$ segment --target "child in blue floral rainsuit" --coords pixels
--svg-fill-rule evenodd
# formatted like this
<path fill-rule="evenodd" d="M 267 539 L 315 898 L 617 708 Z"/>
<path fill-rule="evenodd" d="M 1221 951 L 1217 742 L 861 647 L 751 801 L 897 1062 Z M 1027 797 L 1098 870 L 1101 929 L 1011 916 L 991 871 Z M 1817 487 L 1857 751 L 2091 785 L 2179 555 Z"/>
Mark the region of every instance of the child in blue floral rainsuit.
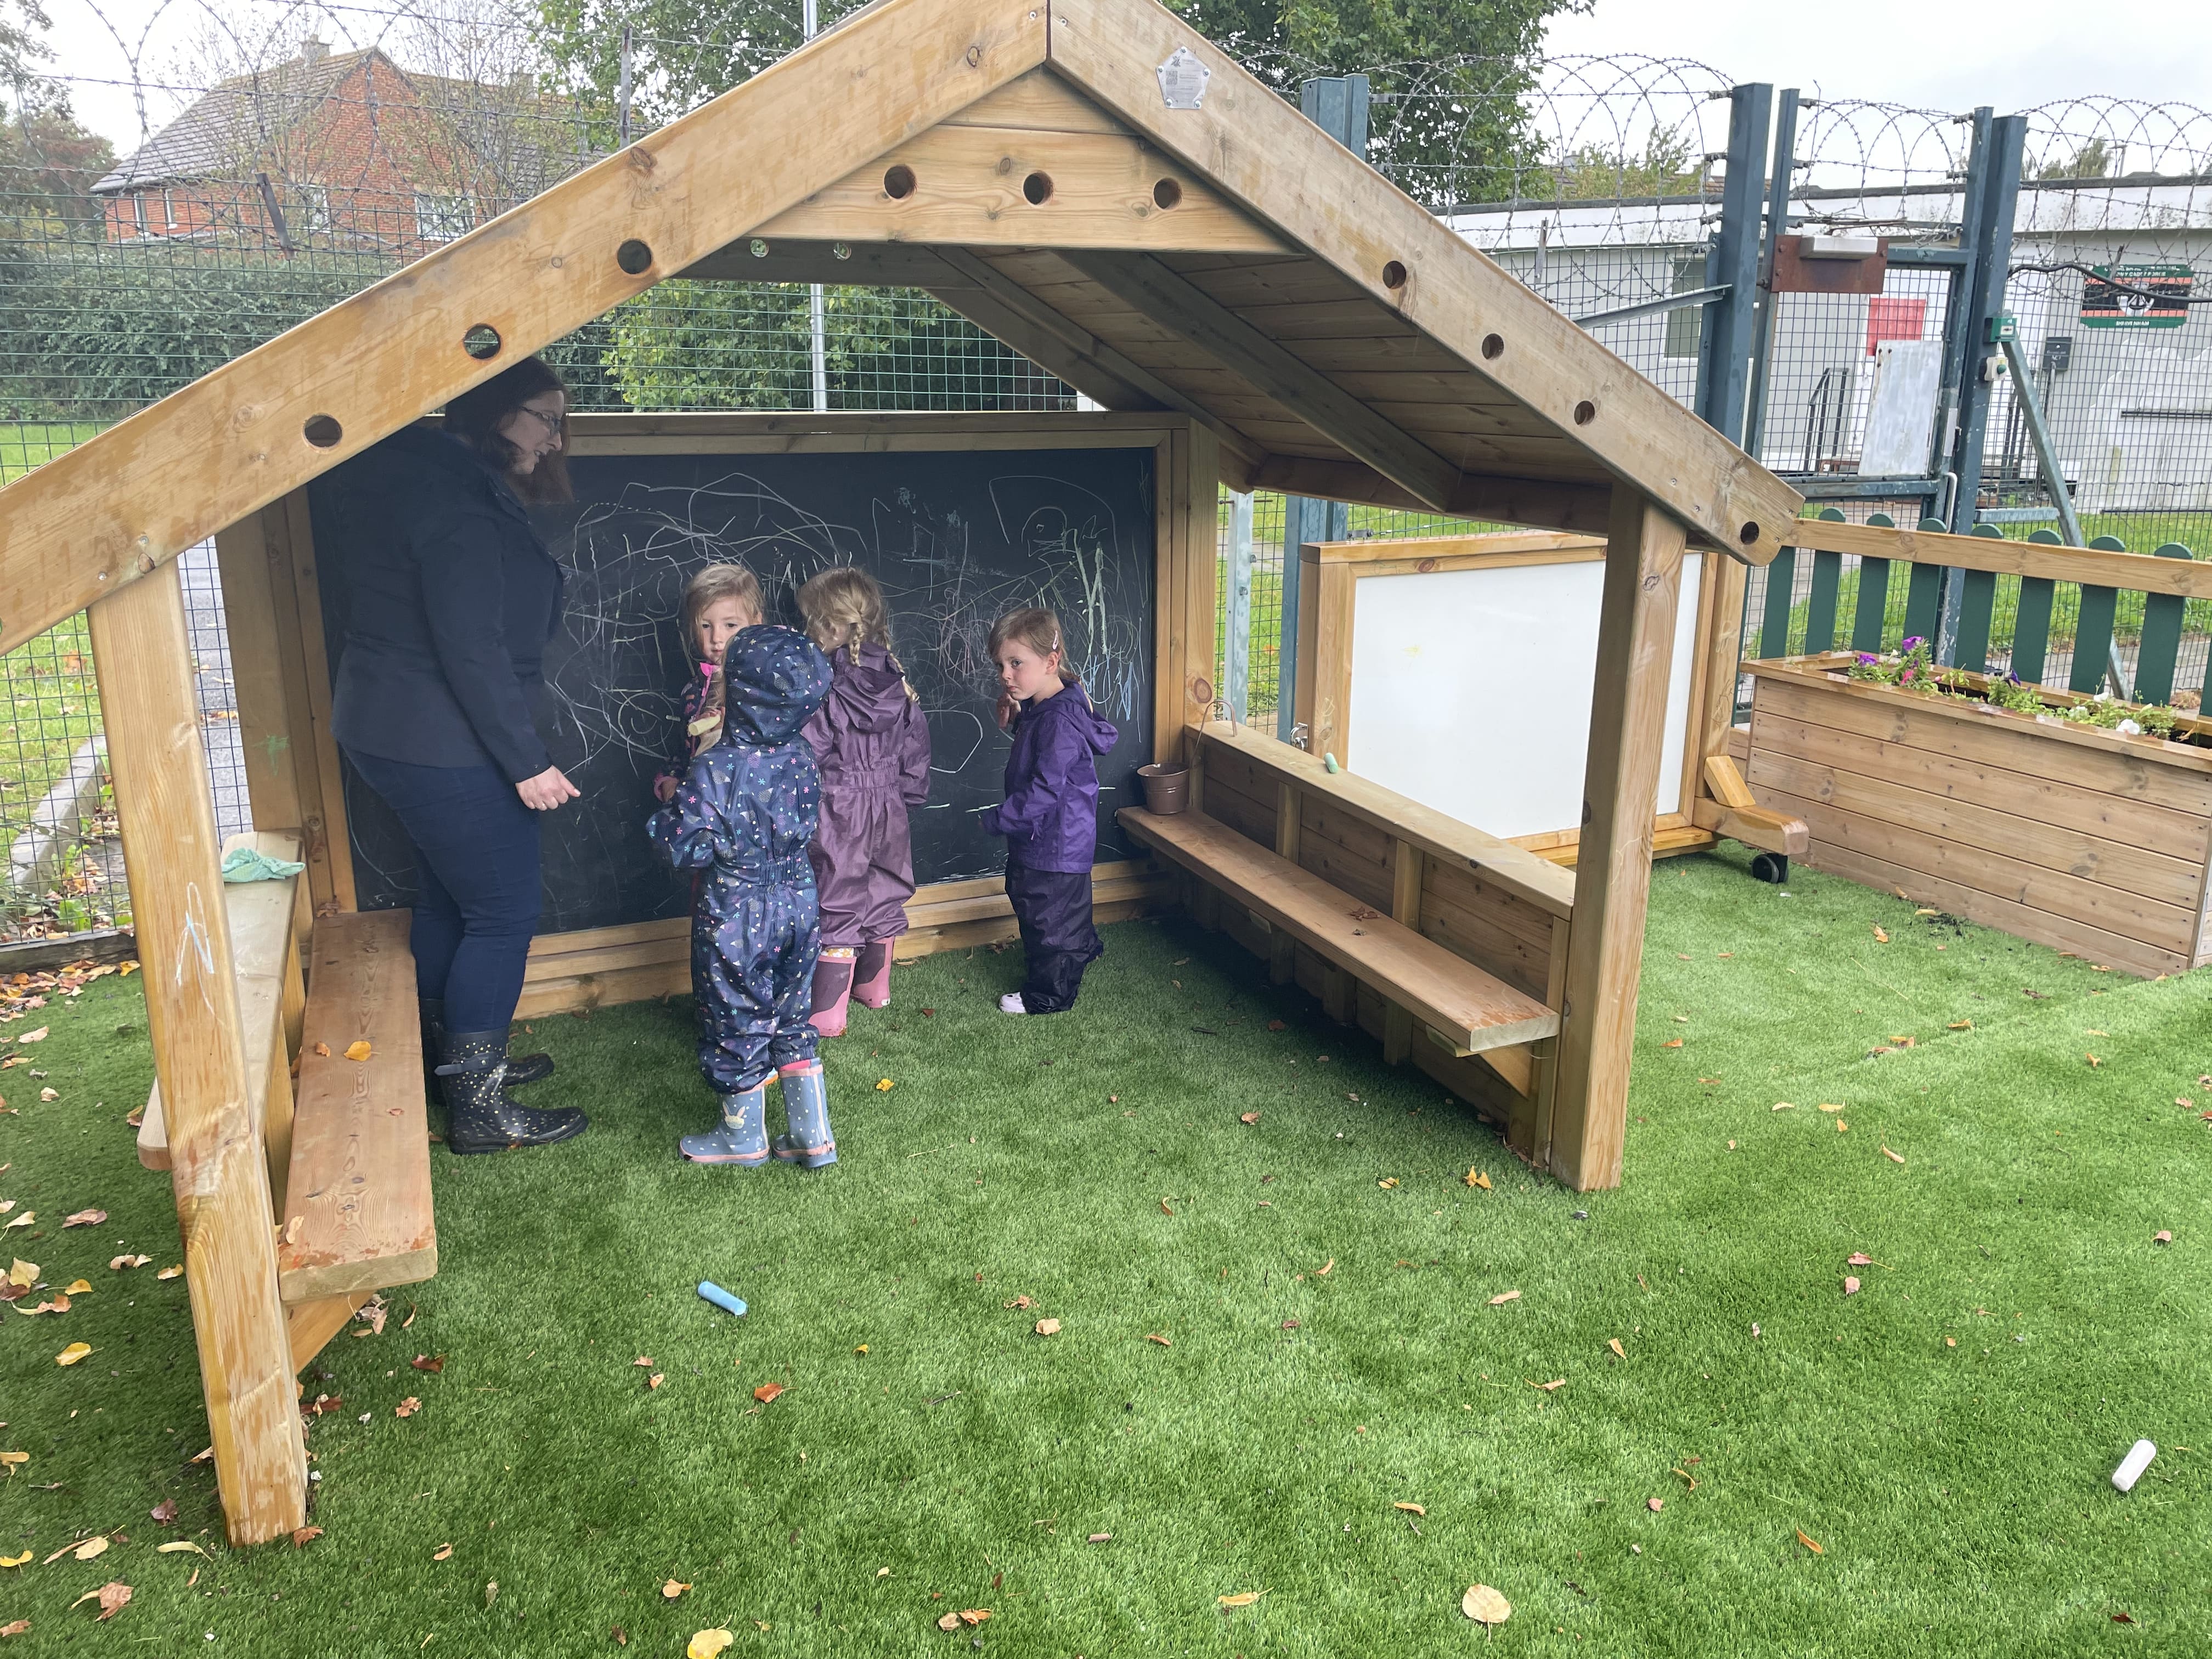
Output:
<path fill-rule="evenodd" d="M 807 848 L 817 826 L 821 787 L 813 752 L 799 734 L 830 688 L 830 664 L 802 635 L 778 626 L 752 626 L 734 635 L 725 651 L 726 717 L 720 741 L 696 757 L 672 800 L 648 820 L 647 834 L 677 868 L 705 871 L 695 903 L 692 957 L 702 1070 L 722 1103 L 719 1129 L 680 1139 L 683 1155 L 694 1162 L 758 1165 L 774 1156 L 814 1169 L 836 1161 L 811 1013 L 820 933 L 819 904 Z M 789 1131 L 770 1147 L 765 1128 L 765 1085 L 772 1071 L 780 1076 Z"/>

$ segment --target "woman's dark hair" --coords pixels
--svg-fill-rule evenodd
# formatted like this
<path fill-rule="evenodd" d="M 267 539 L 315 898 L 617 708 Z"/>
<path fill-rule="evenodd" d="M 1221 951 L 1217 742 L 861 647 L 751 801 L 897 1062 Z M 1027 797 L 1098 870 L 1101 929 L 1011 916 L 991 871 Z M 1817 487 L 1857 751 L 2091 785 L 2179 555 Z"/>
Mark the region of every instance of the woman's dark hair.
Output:
<path fill-rule="evenodd" d="M 501 424 L 530 400 L 549 392 L 568 392 L 558 373 L 540 357 L 530 356 L 449 401 L 445 412 L 445 427 L 497 469 L 524 501 L 532 502 L 564 501 L 574 499 L 565 464 L 569 428 L 565 402 L 561 423 L 562 448 L 543 457 L 529 474 L 518 477 L 513 470 L 520 457 L 516 447 L 498 431 Z"/>

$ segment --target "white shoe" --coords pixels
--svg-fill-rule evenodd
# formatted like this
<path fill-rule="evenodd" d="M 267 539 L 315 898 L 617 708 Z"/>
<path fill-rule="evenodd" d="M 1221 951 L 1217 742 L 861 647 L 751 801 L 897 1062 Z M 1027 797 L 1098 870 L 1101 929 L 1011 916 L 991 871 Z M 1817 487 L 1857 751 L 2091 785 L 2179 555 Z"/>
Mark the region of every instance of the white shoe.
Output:
<path fill-rule="evenodd" d="M 1018 992 L 1006 994 L 1000 999 L 999 1006 L 1002 1012 L 1017 1015 L 1027 1014 L 1027 1011 L 1021 994 Z"/>

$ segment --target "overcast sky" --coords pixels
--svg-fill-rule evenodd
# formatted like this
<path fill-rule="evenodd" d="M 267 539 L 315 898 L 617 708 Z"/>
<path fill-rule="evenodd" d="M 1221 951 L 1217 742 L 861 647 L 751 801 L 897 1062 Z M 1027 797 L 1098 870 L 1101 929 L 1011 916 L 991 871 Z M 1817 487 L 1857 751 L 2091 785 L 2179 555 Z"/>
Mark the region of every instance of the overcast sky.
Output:
<path fill-rule="evenodd" d="M 1593 15 L 1554 19 L 1547 40 L 1553 53 L 1638 53 L 1699 60 L 1737 81 L 1765 81 L 1826 94 L 1958 112 L 1990 103 L 2001 112 L 2088 93 L 2212 105 L 2212 4 L 2201 0 L 2156 8 L 2052 0 L 1863 0 L 1810 5 L 1801 0 L 1598 0 Z M 59 73 L 69 77 L 79 117 L 127 151 L 140 136 L 128 56 L 102 18 L 110 19 L 138 57 L 140 76 L 158 82 L 173 71 L 179 51 L 210 11 L 237 18 L 251 31 L 276 26 L 301 32 L 306 8 L 270 0 L 48 0 Z M 342 49 L 349 35 L 374 34 L 380 21 L 363 12 L 400 8 L 395 0 L 358 0 L 362 11 L 342 6 L 321 33 Z M 157 91 L 148 96 L 148 116 L 157 125 L 176 112 L 177 99 Z M 423 10 L 457 9 L 423 0 Z"/>

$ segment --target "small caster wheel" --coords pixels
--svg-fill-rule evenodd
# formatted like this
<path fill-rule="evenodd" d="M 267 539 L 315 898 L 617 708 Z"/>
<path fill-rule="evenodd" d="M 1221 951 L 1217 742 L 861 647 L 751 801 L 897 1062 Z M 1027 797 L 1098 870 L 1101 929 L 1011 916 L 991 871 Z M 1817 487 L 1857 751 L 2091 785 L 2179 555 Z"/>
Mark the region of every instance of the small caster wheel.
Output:
<path fill-rule="evenodd" d="M 1787 881 L 1789 875 L 1789 861 L 1786 855 L 1764 852 L 1756 854 L 1751 863 L 1750 871 L 1754 878 L 1768 884 L 1779 884 Z"/>

